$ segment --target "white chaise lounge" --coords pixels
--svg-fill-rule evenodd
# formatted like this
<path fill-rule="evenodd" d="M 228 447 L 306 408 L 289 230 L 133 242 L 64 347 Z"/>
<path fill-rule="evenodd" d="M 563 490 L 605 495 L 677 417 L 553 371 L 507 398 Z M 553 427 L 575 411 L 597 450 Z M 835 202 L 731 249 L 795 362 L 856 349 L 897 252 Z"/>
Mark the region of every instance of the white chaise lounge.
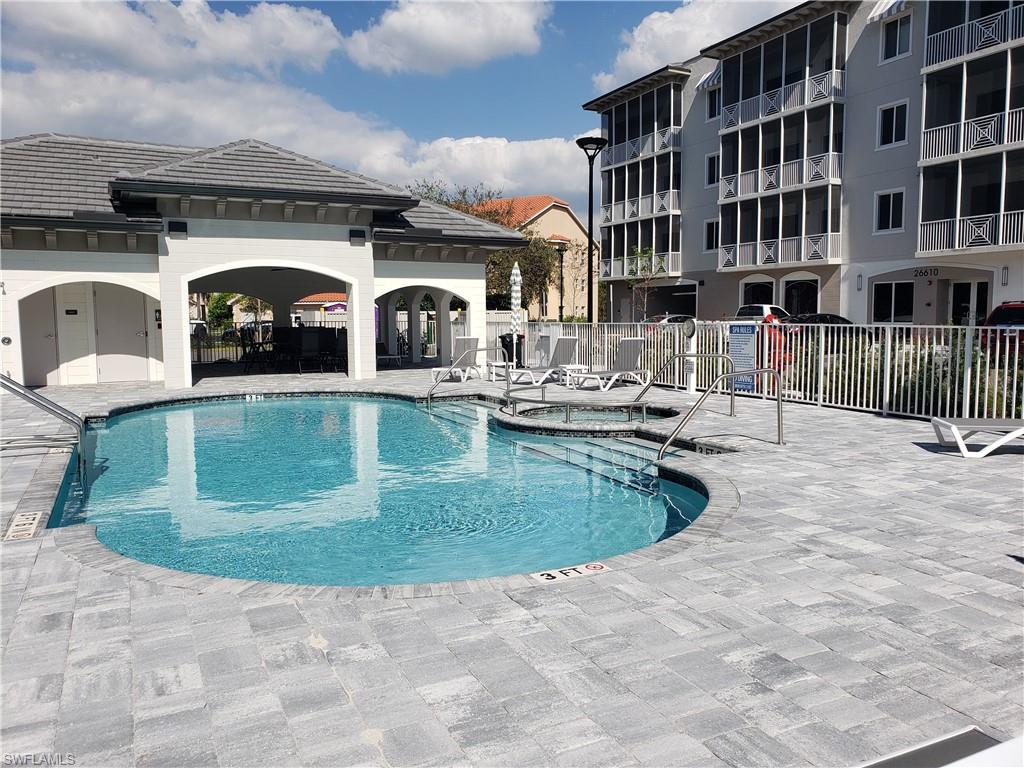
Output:
<path fill-rule="evenodd" d="M 562 366 L 573 364 L 579 339 L 573 337 L 559 337 L 556 341 L 549 360 L 546 366 L 515 369 L 511 369 L 509 375 L 513 383 L 522 383 L 525 378 L 533 385 L 539 385 L 544 383 L 547 379 L 552 378 L 560 374 Z"/>
<path fill-rule="evenodd" d="M 931 422 L 939 444 L 945 447 L 957 447 L 965 458 L 980 458 L 988 455 L 1000 447 L 1014 440 L 1024 438 L 1024 420 L 1018 419 L 955 419 L 934 417 Z M 965 441 L 979 433 L 986 433 L 994 437 L 983 448 L 973 451 L 969 450 Z M 943 430 L 948 430 L 954 440 L 948 440 L 945 436 Z"/>
<path fill-rule="evenodd" d="M 650 380 L 651 375 L 650 371 L 640 368 L 640 359 L 645 341 L 644 337 L 622 338 L 616 351 L 611 368 L 607 370 L 587 372 L 568 372 L 566 377 L 568 385 L 573 388 L 589 381 L 595 382 L 600 391 L 608 391 L 616 383 L 621 380 L 631 380 L 645 386 Z"/>
<path fill-rule="evenodd" d="M 432 368 L 432 377 L 435 382 L 447 372 L 452 364 L 456 364 L 449 375 L 460 379 L 463 383 L 470 378 L 474 370 L 478 378 L 483 378 L 477 360 L 477 352 L 479 345 L 479 338 L 458 336 L 453 341 L 453 346 L 451 363 L 447 366 Z"/>

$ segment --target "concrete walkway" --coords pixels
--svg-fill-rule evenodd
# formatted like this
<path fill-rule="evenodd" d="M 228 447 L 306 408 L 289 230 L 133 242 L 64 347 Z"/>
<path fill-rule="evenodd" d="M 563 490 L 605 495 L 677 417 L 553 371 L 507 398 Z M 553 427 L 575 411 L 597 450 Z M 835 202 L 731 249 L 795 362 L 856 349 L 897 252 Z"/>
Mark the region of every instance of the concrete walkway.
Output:
<path fill-rule="evenodd" d="M 731 420 L 723 397 L 716 399 L 687 429 L 686 438 L 742 448 L 735 453 L 674 459 L 694 474 L 728 478 L 739 492 L 740 505 L 709 534 L 692 538 L 672 556 L 557 586 L 526 584 L 513 588 L 486 584 L 408 598 L 378 595 L 336 599 L 264 589 L 238 592 L 176 586 L 83 561 L 52 532 L 2 546 L 3 753 L 74 753 L 77 765 L 566 765 L 737 766 L 850 765 L 975 723 L 1000 739 L 1024 732 L 1021 624 L 1024 540 L 1023 455 L 1016 450 L 973 462 L 937 450 L 928 423 L 804 406 L 786 406 L 787 446 L 775 448 L 772 404 L 741 398 Z M 139 386 L 70 388 L 43 392 L 83 415 L 104 416 L 111 408 L 170 396 L 240 392 L 355 390 L 423 394 L 427 372 L 386 372 L 370 387 L 332 375 L 206 379 L 186 394 Z M 3 459 L 4 509 L 44 492 L 25 467 Z M 654 389 L 653 401 L 682 408 L 692 396 Z M 2 398 L 4 433 L 18 425 L 20 405 Z M 473 383 L 444 389 L 496 393 L 501 386 Z M 649 426 L 665 432 L 676 418 Z"/>

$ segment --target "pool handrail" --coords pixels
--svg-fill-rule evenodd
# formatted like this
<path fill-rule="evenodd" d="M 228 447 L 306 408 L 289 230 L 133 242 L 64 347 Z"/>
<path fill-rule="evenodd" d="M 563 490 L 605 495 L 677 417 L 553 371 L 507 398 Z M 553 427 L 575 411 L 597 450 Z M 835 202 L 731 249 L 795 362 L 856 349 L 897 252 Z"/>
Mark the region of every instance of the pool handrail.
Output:
<path fill-rule="evenodd" d="M 30 404 L 35 406 L 58 419 L 72 426 L 75 430 L 79 448 L 78 453 L 79 473 L 84 480 L 83 465 L 84 460 L 81 448 L 85 427 L 85 422 L 81 417 L 53 401 L 31 390 L 4 374 L 0 374 L 0 387 Z M 66 443 L 66 438 L 57 437 L 53 440 L 58 443 Z"/>
<path fill-rule="evenodd" d="M 719 375 L 704 392 L 683 418 L 676 426 L 660 448 L 657 457 L 657 461 L 663 460 L 668 449 L 681 431 L 689 422 L 721 381 L 737 378 L 741 376 L 754 376 L 766 374 L 770 374 L 774 377 L 776 386 L 777 430 L 777 445 L 784 445 L 783 433 L 782 394 L 782 381 L 779 372 L 773 368 L 759 368 L 731 372 Z"/>
<path fill-rule="evenodd" d="M 715 358 L 725 360 L 728 364 L 728 372 L 735 371 L 735 364 L 731 357 L 726 354 L 718 353 L 695 353 L 685 352 L 674 354 L 669 358 L 665 362 L 636 396 L 635 400 L 639 401 L 648 391 L 652 387 L 656 380 L 667 367 L 677 359 L 690 358 Z M 735 416 L 735 389 L 730 386 L 730 416 Z M 714 389 L 714 385 L 710 388 Z"/>
<path fill-rule="evenodd" d="M 433 393 L 440 384 L 446 381 L 452 372 L 465 357 L 471 354 L 475 357 L 478 353 L 492 352 L 496 351 L 501 353 L 503 361 L 506 366 L 506 398 L 507 398 L 511 383 L 510 378 L 507 374 L 507 368 L 509 360 L 507 351 L 503 347 L 499 346 L 492 348 L 473 348 L 464 350 L 452 363 L 444 373 L 444 374 L 436 379 L 428 390 L 426 397 L 427 409 L 430 407 Z"/>

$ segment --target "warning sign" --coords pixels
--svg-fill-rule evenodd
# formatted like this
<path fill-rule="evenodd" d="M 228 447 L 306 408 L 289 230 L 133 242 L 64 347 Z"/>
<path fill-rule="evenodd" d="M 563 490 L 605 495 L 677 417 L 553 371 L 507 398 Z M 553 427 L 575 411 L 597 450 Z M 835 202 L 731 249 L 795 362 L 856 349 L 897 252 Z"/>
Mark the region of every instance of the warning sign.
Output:
<path fill-rule="evenodd" d="M 608 568 L 605 564 L 598 562 L 593 562 L 585 564 L 571 567 L 530 574 L 532 577 L 541 582 L 549 582 L 568 579 L 580 576 L 592 575 L 598 573 L 608 570 Z"/>
<path fill-rule="evenodd" d="M 756 367 L 756 349 L 757 327 L 752 324 L 730 324 L 729 329 L 729 355 L 736 371 L 750 370 Z M 733 386 L 737 392 L 753 392 L 755 388 L 754 375 L 737 377 L 733 381 Z"/>

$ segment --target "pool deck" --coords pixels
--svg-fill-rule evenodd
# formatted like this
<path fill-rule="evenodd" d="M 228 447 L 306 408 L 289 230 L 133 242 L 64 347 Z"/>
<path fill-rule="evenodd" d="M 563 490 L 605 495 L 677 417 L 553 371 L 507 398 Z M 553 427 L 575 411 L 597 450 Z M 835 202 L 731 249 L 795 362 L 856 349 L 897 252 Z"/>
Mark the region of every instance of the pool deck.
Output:
<path fill-rule="evenodd" d="M 738 500 L 682 534 L 666 557 L 636 557 L 601 574 L 548 585 L 521 577 L 397 591 L 299 589 L 183 575 L 147 566 L 128 567 L 96 541 L 87 525 L 40 532 L 31 539 L 1 544 L 3 754 L 73 753 L 76 765 L 206 765 L 849 766 L 973 724 L 1003 740 L 1024 732 L 1023 592 L 1024 496 L 1024 453 L 1018 448 L 972 462 L 938 448 L 928 422 L 787 404 L 785 447 L 774 446 L 774 403 L 739 397 L 736 418 L 728 418 L 726 398 L 714 396 L 683 434 L 690 441 L 739 450 L 717 455 L 681 454 L 670 463 L 708 481 L 715 497 Z M 422 396 L 430 382 L 427 371 L 387 371 L 371 383 L 318 374 L 204 379 L 192 390 L 171 393 L 156 385 L 52 388 L 43 392 L 84 416 L 103 416 L 113 408 L 174 397 L 282 391 L 357 391 Z M 0 456 L 0 512 L 5 530 L 11 514 L 51 505 L 68 455 L 36 451 Z M 7 396 L 0 398 L 4 436 L 57 431 L 60 427 Z M 651 402 L 684 409 L 695 396 L 655 388 Z M 444 393 L 499 394 L 503 386 L 474 382 L 443 387 Z M 605 396 L 552 388 L 551 397 L 620 400 L 633 386 Z M 666 433 L 679 417 L 646 425 L 652 433 Z"/>

